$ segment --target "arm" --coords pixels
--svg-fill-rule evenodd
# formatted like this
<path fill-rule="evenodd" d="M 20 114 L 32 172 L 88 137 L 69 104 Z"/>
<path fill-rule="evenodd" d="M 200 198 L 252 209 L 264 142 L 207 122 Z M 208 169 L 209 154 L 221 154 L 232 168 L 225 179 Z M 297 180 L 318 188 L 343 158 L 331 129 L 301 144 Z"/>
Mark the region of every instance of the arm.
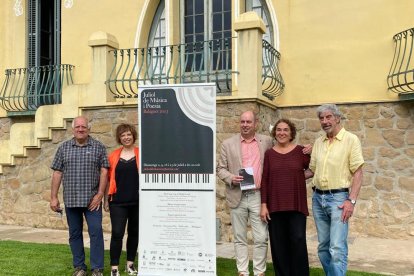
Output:
<path fill-rule="evenodd" d="M 220 158 L 219 158 L 216 170 L 217 174 L 218 177 L 231 187 L 233 185 L 240 185 L 240 183 L 243 179 L 243 177 L 238 175 L 235 175 L 229 171 L 228 151 L 227 151 L 226 147 L 223 142 L 221 146 L 221 151 Z"/>
<path fill-rule="evenodd" d="M 62 172 L 60 171 L 55 170 L 52 175 L 51 187 L 51 191 L 50 208 L 55 212 L 59 211 L 60 209 L 60 203 L 58 197 L 58 193 L 60 186 L 62 178 Z"/>
<path fill-rule="evenodd" d="M 108 195 L 109 187 L 109 178 L 108 176 L 107 180 L 104 196 L 104 209 L 107 213 L 109 210 L 109 199 Z"/>
<path fill-rule="evenodd" d="M 105 189 L 104 200 L 104 207 L 103 207 L 106 212 L 109 212 L 109 191 L 112 174 L 114 174 L 114 168 L 116 167 L 116 163 L 114 161 L 115 152 L 117 152 L 117 150 L 115 150 L 109 155 L 108 159 L 109 163 L 109 167 L 107 171 L 107 181 Z M 138 160 L 138 155 L 136 152 L 136 160 Z"/>
<path fill-rule="evenodd" d="M 352 180 L 351 191 L 349 195 L 349 199 L 351 199 L 356 200 L 358 196 L 362 183 L 363 176 L 362 165 L 354 172 Z M 344 223 L 346 223 L 352 215 L 354 210 L 354 206 L 351 202 L 350 200 L 345 200 L 343 204 L 338 207 L 342 209 L 343 209 L 341 218 Z"/>
<path fill-rule="evenodd" d="M 363 175 L 362 166 L 360 166 L 355 172 L 353 175 L 352 183 L 351 187 L 351 191 L 348 198 L 356 200 L 358 196 L 362 185 Z"/>
<path fill-rule="evenodd" d="M 88 208 L 90 211 L 99 210 L 100 206 L 101 205 L 103 196 L 104 196 L 107 184 L 107 177 L 108 169 L 102 167 L 100 170 L 100 177 L 98 191 L 96 195 L 93 198 L 88 207 Z"/>
<path fill-rule="evenodd" d="M 269 212 L 267 206 L 267 193 L 269 174 L 269 166 L 270 162 L 269 159 L 268 152 L 266 152 L 264 157 L 263 168 L 261 183 L 260 192 L 261 190 L 261 207 L 260 216 L 261 220 L 267 223 L 271 220 Z"/>
<path fill-rule="evenodd" d="M 267 207 L 267 203 L 263 203 L 262 202 L 261 207 L 260 217 L 262 221 L 267 223 L 271 220 L 269 212 Z"/>
<path fill-rule="evenodd" d="M 313 172 L 309 167 L 310 163 L 310 158 L 311 158 L 309 154 L 303 153 L 303 157 L 304 167 L 305 171 L 304 172 L 305 179 L 309 179 L 309 178 L 313 177 L 314 173 Z M 303 152 L 305 149 L 304 147 Z"/>
<path fill-rule="evenodd" d="M 304 172 L 305 178 L 306 179 L 312 178 L 314 174 L 310 169 L 306 169 Z"/>
<path fill-rule="evenodd" d="M 304 147 L 302 152 L 305 154 L 311 154 L 312 152 L 313 145 L 311 144 L 307 144 L 302 147 Z"/>

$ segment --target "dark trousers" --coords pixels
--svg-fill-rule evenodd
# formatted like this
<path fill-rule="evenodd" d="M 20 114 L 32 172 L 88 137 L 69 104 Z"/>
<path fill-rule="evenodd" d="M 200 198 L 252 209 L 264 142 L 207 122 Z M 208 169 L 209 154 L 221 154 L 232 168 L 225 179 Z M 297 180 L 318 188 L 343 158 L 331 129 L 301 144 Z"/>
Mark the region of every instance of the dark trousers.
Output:
<path fill-rule="evenodd" d="M 127 261 L 134 261 L 135 259 L 138 247 L 138 231 L 139 227 L 138 212 L 138 205 L 123 206 L 111 205 L 110 203 L 110 214 L 112 229 L 111 239 L 110 246 L 110 253 L 111 265 L 115 266 L 119 265 L 119 261 L 122 249 L 122 243 L 125 231 L 126 226 L 128 223 L 128 234 L 126 246 L 127 256 Z"/>
<path fill-rule="evenodd" d="M 88 227 L 88 231 L 90 239 L 90 259 L 91 269 L 104 269 L 104 243 L 102 227 L 102 208 L 98 208 L 100 210 L 90 211 L 87 207 L 83 208 L 80 207 L 72 208 L 65 208 L 69 230 L 69 241 L 73 258 L 73 267 L 80 267 L 86 270 L 83 234 L 83 217 L 85 217 Z"/>
<path fill-rule="evenodd" d="M 275 212 L 270 214 L 271 219 L 269 223 L 269 234 L 273 265 L 278 276 L 305 276 L 309 275 L 309 266 L 306 239 L 306 217 L 303 213 L 292 211 L 286 212 Z"/>

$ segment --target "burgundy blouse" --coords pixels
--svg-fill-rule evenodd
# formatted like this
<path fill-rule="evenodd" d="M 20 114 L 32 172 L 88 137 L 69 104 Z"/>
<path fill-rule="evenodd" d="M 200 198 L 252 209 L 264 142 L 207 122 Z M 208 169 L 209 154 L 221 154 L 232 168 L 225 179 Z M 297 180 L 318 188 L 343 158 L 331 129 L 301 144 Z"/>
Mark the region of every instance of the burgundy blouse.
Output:
<path fill-rule="evenodd" d="M 298 145 L 291 151 L 285 154 L 278 153 L 273 148 L 266 151 L 264 159 L 263 172 L 261 184 L 261 203 L 267 203 L 268 213 L 284 211 L 298 211 L 306 215 L 309 215 L 307 203 L 306 186 L 304 171 L 308 168 L 310 160 L 310 155 L 304 154 L 302 151 L 303 147 Z"/>

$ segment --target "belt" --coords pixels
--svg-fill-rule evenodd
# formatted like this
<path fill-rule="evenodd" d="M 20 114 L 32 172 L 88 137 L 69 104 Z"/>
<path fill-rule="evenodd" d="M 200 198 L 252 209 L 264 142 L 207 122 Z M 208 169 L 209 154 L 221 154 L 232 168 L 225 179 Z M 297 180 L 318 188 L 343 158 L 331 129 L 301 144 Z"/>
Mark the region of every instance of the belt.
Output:
<path fill-rule="evenodd" d="M 242 195 L 246 196 L 254 194 L 260 190 L 257 189 L 253 189 L 249 190 L 244 190 L 242 191 Z"/>
<path fill-rule="evenodd" d="M 326 190 L 322 190 L 315 188 L 317 187 L 312 187 L 312 190 L 317 193 L 320 194 L 331 194 L 343 192 L 349 192 L 349 189 L 347 188 L 334 189 Z"/>

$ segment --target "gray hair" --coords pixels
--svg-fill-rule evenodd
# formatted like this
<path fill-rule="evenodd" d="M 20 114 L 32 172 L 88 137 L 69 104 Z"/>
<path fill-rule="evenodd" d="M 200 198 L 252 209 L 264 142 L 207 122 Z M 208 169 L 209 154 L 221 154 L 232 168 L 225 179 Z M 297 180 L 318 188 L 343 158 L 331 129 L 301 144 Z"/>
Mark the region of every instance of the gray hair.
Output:
<path fill-rule="evenodd" d="M 75 127 L 75 120 L 81 118 L 85 119 L 87 123 L 87 127 L 90 131 L 91 127 L 91 125 L 87 117 L 83 116 L 80 116 L 76 117 L 73 119 L 71 125 L 73 130 Z"/>
<path fill-rule="evenodd" d="M 323 113 L 329 111 L 335 116 L 341 118 L 343 118 L 343 114 L 340 111 L 338 107 L 334 104 L 323 104 L 317 108 L 317 117 L 319 118 L 322 112 Z"/>

